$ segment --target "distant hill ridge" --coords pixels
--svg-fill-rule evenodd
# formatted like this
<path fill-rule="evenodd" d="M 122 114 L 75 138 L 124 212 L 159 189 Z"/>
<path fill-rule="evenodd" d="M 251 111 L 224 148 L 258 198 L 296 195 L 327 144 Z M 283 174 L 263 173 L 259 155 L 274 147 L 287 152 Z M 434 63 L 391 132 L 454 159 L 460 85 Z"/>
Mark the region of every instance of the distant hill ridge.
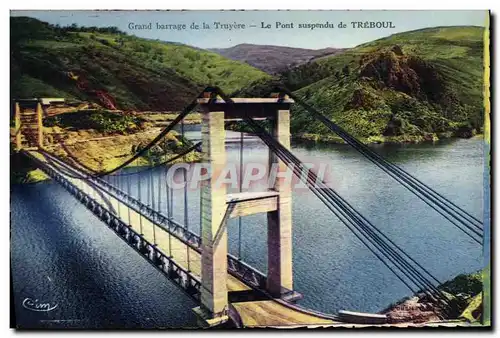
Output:
<path fill-rule="evenodd" d="M 336 48 L 308 49 L 282 46 L 249 44 L 241 44 L 227 48 L 214 48 L 210 50 L 230 59 L 245 62 L 254 67 L 262 70 L 268 73 L 273 74 L 281 72 L 285 70 L 308 62 L 316 58 L 328 55 L 333 55 L 341 52 L 346 49 Z"/>
<path fill-rule="evenodd" d="M 484 119 L 483 96 L 483 40 L 484 28 L 475 26 L 454 26 L 429 28 L 395 34 L 388 37 L 367 43 L 331 56 L 323 57 L 287 70 L 272 80 L 259 81 L 240 91 L 239 96 L 267 95 L 277 83 L 283 83 L 299 97 L 318 109 L 352 133 L 366 142 L 415 142 L 453 136 L 469 137 L 482 130 Z M 340 141 L 323 125 L 314 119 L 299 105 L 295 103 L 292 118 L 292 133 L 307 139 L 331 141 Z"/>

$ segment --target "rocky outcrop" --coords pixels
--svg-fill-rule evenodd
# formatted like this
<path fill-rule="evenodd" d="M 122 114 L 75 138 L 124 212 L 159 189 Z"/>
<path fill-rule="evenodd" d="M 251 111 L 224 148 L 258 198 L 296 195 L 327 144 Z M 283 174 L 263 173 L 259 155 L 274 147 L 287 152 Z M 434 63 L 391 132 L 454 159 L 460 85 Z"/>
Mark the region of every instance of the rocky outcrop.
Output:
<path fill-rule="evenodd" d="M 442 284 L 438 288 L 448 305 L 446 309 L 430 297 L 428 293 L 421 292 L 411 297 L 406 298 L 392 305 L 379 313 L 386 315 L 389 323 L 422 323 L 447 319 L 465 319 L 471 321 L 476 320 L 481 317 L 481 307 L 482 277 L 480 272 L 466 275 L 464 274 L 458 276 L 453 279 Z"/>
<path fill-rule="evenodd" d="M 401 47 L 396 45 L 392 49 L 381 51 L 372 55 L 368 55 L 360 60 L 361 63 L 360 76 L 369 79 L 374 80 L 375 85 L 380 88 L 387 87 L 407 94 L 413 97 L 425 99 L 435 102 L 440 102 L 445 99 L 454 99 L 445 97 L 450 94 L 445 85 L 445 81 L 434 66 L 420 58 L 412 55 L 405 55 Z"/>
<path fill-rule="evenodd" d="M 434 304 L 425 302 L 418 295 L 405 300 L 382 313 L 387 315 L 388 321 L 390 324 L 408 322 L 417 323 L 421 323 L 440 320 L 442 317 L 438 310 L 436 310 Z"/>

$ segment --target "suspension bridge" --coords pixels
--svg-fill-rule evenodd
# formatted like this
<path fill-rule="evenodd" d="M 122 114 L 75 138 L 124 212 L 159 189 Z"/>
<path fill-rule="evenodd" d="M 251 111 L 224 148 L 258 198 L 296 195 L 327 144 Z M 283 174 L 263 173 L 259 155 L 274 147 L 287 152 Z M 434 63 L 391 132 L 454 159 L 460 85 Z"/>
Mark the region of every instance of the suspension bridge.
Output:
<path fill-rule="evenodd" d="M 14 147 L 33 160 L 38 167 L 67 190 L 130 246 L 200 305 L 194 309 L 201 327 L 228 325 L 239 327 L 315 327 L 375 324 L 387 324 L 387 317 L 383 315 L 342 311 L 335 315 L 322 313 L 301 307 L 294 303 L 303 296 L 293 289 L 292 226 L 292 187 L 278 178 L 271 188 L 264 191 L 244 191 L 241 187 L 237 193 L 229 193 L 224 185 L 214 185 L 215 176 L 225 171 L 226 163 L 226 129 L 229 123 L 243 123 L 269 147 L 269 165 L 275 164 L 281 173 L 289 168 L 369 250 L 414 293 L 425 292 L 445 314 L 452 310 L 453 304 L 437 287 L 441 282 L 429 271 L 407 253 L 323 181 L 290 151 L 290 111 L 292 104 L 300 104 L 333 132 L 422 200 L 479 245 L 483 244 L 483 223 L 479 220 L 401 168 L 384 159 L 313 107 L 302 101 L 284 88 L 278 88 L 279 93 L 270 98 L 230 98 L 217 88 L 207 88 L 149 143 L 116 168 L 103 172 L 95 172 L 76 159 L 69 160 L 56 155 L 44 144 L 41 106 L 39 100 L 14 100 L 15 124 Z M 267 271 L 260 271 L 244 261 L 239 253 L 233 256 L 228 250 L 227 221 L 232 218 L 240 218 L 264 212 L 267 217 Z M 202 162 L 206 165 L 208 178 L 201 181 L 199 201 L 189 202 L 185 184 L 183 196 L 179 197 L 166 182 L 166 174 L 155 177 L 151 174 L 154 168 L 163 167 L 168 169 L 173 162 L 193 151 L 201 152 Z M 154 162 L 149 155 L 154 146 L 167 141 L 165 136 L 179 125 L 184 139 L 184 118 L 195 109 L 200 109 L 202 117 L 202 137 L 200 142 L 185 147 L 178 155 Z M 200 228 L 197 232 L 189 226 L 189 203 L 200 203 Z M 183 203 L 183 217 L 174 217 L 174 211 L 179 209 L 178 203 Z M 149 166 L 137 166 L 143 156 L 149 159 Z M 147 180 L 131 180 L 136 174 L 142 174 Z M 243 236 L 240 223 L 238 236 Z"/>

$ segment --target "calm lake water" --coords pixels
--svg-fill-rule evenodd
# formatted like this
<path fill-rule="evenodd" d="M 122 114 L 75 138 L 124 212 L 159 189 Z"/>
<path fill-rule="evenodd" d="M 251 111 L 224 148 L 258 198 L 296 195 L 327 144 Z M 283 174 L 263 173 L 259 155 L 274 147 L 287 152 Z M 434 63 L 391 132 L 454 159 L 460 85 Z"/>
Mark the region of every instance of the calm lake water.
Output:
<path fill-rule="evenodd" d="M 197 324 L 191 309 L 197 305 L 113 233 L 88 210 L 56 183 L 44 182 L 36 185 L 11 186 L 11 261 L 16 317 L 19 327 L 84 327 L 97 328 L 120 327 L 192 327 Z M 343 197 L 442 281 L 463 273 L 475 271 L 483 266 L 482 248 L 386 174 L 346 145 L 293 145 L 294 152 L 303 162 L 327 163 L 329 182 Z M 341 309 L 372 312 L 379 311 L 391 303 L 410 294 L 409 290 L 368 250 L 357 239 L 311 192 L 302 190 L 294 192 L 293 209 L 294 279 L 295 289 L 305 295 L 300 305 L 324 312 L 334 313 Z M 395 146 L 375 146 L 376 150 L 446 196 L 478 218 L 483 219 L 483 188 L 484 152 L 482 139 L 459 139 L 430 144 Z M 262 271 L 266 271 L 266 215 L 254 215 L 242 219 L 241 255 L 244 260 Z M 267 148 L 252 137 L 245 140 L 244 161 L 267 163 Z M 188 191 L 188 220 L 190 229 L 199 232 L 199 191 Z M 34 312 L 23 307 L 22 302 L 27 298 L 58 307 L 48 312 Z M 228 225 L 231 253 L 238 254 L 238 222 L 235 218 Z M 181 190 L 175 192 L 175 218 L 184 221 L 183 194 Z M 239 163 L 239 143 L 228 143 L 228 161 Z M 149 173 L 133 176 L 133 192 L 139 176 L 145 189 Z M 163 167 L 151 172 L 154 180 L 165 174 Z M 165 193 L 161 203 L 158 208 L 165 209 Z M 231 132 L 229 136 L 237 139 L 239 134 Z M 199 137 L 199 133 L 191 132 L 190 137 Z"/>

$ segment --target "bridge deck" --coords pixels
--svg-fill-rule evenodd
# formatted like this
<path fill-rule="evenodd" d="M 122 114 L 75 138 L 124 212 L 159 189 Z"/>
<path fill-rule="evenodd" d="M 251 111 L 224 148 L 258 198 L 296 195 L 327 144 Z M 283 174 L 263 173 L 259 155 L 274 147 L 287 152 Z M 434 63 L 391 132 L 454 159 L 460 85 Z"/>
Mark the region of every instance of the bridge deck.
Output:
<path fill-rule="evenodd" d="M 151 243 L 155 243 L 158 248 L 165 254 L 171 256 L 176 263 L 188 270 L 194 275 L 201 279 L 201 257 L 199 253 L 186 245 L 161 227 L 153 223 L 135 211 L 129 208 L 121 201 L 106 193 L 102 189 L 97 189 L 84 180 L 73 178 L 68 174 L 68 170 L 42 153 L 30 150 L 27 154 L 41 161 L 68 179 L 72 183 L 91 196 L 99 203 L 138 232 L 143 234 L 144 238 Z M 266 326 L 287 327 L 291 325 L 330 325 L 336 322 L 331 319 L 326 319 L 320 316 L 304 311 L 299 311 L 282 301 L 267 300 L 249 301 L 232 303 L 240 315 L 244 326 L 250 327 L 255 326 Z M 230 274 L 227 283 L 229 292 L 252 290 L 252 288 Z"/>

